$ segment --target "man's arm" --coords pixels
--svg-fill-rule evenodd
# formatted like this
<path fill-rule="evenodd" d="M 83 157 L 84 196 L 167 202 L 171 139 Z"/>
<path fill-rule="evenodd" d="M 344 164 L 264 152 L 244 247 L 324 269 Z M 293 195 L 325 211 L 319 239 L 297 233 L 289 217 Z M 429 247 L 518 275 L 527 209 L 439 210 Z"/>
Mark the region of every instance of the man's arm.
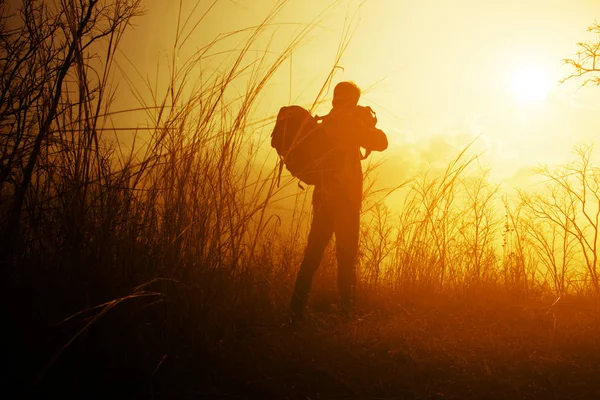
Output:
<path fill-rule="evenodd" d="M 370 151 L 382 151 L 388 148 L 388 144 L 387 135 L 380 129 L 376 128 L 377 120 L 375 113 L 371 109 L 370 107 L 360 107 L 359 105 L 353 115 L 355 119 L 355 123 L 358 128 L 356 136 L 356 140 L 359 146 Z"/>
<path fill-rule="evenodd" d="M 358 131 L 357 138 L 357 142 L 359 146 L 367 150 L 376 151 L 383 151 L 387 149 L 388 145 L 388 140 L 386 134 L 380 129 L 373 127 L 360 126 L 362 127 Z"/>
<path fill-rule="evenodd" d="M 337 112 L 332 111 L 326 118 L 327 134 L 338 142 L 347 145 L 356 145 L 371 151 L 382 151 L 388 148 L 388 143 L 387 137 L 381 129 L 376 128 L 377 119 L 371 113 L 370 108 L 368 114 L 365 115 L 364 108 L 358 113 L 346 110 L 341 110 Z"/>

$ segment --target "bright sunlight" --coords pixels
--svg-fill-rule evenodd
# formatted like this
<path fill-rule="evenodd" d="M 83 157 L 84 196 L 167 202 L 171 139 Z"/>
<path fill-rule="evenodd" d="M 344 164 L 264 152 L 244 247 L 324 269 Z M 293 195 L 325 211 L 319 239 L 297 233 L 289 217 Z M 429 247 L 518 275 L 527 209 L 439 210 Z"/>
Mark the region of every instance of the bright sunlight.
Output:
<path fill-rule="evenodd" d="M 511 75 L 509 84 L 508 91 L 514 95 L 514 99 L 517 105 L 523 105 L 542 102 L 547 98 L 552 86 L 552 82 L 547 72 L 542 67 L 536 66 L 524 66 L 514 70 Z"/>

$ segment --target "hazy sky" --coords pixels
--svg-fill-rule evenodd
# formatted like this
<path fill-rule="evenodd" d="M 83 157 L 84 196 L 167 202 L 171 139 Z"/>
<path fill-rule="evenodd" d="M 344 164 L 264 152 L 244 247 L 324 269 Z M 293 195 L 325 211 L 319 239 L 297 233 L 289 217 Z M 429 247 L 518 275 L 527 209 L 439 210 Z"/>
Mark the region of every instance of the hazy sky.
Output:
<path fill-rule="evenodd" d="M 492 168 L 492 176 L 510 183 L 532 166 L 542 163 L 558 163 L 570 159 L 572 146 L 579 142 L 593 143 L 600 134 L 600 87 L 578 89 L 579 80 L 558 86 L 557 81 L 570 73 L 560 60 L 574 55 L 578 41 L 595 39 L 585 29 L 600 17 L 600 0 L 528 0 L 506 1 L 466 0 L 368 0 L 364 1 L 341 1 L 329 9 L 298 50 L 293 53 L 291 63 L 286 63 L 267 88 L 257 110 L 260 115 L 275 114 L 285 103 L 311 104 L 331 68 L 345 25 L 354 24 L 354 36 L 340 63 L 343 68 L 336 73 L 334 81 L 353 80 L 365 90 L 361 103 L 372 106 L 378 113 L 380 127 L 389 134 L 390 150 L 378 156 L 387 160 L 383 173 L 392 180 L 447 161 L 474 136 L 481 135 L 477 143 L 478 149 L 485 151 L 481 161 Z M 171 53 L 178 11 L 178 2 L 147 0 L 143 3 L 148 13 L 135 21 L 136 28 L 126 35 L 121 48 L 142 72 L 152 75 Z M 218 2 L 186 43 L 189 53 L 217 35 L 257 24 L 277 2 L 264 0 L 238 0 Z M 319 0 L 291 0 L 275 19 L 276 23 L 262 43 L 274 52 L 280 51 L 291 36 L 322 12 L 327 4 Z M 195 2 L 183 0 L 183 13 L 193 24 L 212 2 L 204 0 L 194 14 L 190 13 Z M 240 36 L 223 43 L 231 49 L 240 44 Z M 317 111 L 327 113 L 327 105 Z"/>

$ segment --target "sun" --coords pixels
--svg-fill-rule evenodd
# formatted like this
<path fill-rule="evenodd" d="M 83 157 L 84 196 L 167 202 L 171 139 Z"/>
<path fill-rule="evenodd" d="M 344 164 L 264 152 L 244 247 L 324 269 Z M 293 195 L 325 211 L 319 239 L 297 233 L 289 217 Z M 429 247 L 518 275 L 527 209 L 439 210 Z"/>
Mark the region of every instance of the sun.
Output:
<path fill-rule="evenodd" d="M 528 66 L 515 69 L 510 76 L 508 91 L 513 94 L 516 105 L 523 105 L 543 102 L 548 96 L 551 89 L 551 80 L 548 73 L 541 68 Z"/>

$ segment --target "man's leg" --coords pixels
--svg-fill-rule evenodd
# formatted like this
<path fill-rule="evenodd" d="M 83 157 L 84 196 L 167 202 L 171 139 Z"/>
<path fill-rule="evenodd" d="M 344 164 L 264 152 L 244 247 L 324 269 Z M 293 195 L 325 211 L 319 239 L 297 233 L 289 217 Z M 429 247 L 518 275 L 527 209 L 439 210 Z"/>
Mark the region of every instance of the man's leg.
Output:
<path fill-rule="evenodd" d="M 298 316 L 303 315 L 314 274 L 318 268 L 322 258 L 325 249 L 333 234 L 333 217 L 330 210 L 323 202 L 318 193 L 315 193 L 313 200 L 313 216 L 307 244 L 304 256 L 296 281 L 294 291 L 291 302 L 291 309 L 294 314 Z"/>
<path fill-rule="evenodd" d="M 338 264 L 338 287 L 342 308 L 347 311 L 353 311 L 354 307 L 356 287 L 356 267 L 359 237 L 360 221 L 360 207 L 346 201 L 338 203 L 336 210 L 334 219 L 336 240 L 336 252 Z"/>

